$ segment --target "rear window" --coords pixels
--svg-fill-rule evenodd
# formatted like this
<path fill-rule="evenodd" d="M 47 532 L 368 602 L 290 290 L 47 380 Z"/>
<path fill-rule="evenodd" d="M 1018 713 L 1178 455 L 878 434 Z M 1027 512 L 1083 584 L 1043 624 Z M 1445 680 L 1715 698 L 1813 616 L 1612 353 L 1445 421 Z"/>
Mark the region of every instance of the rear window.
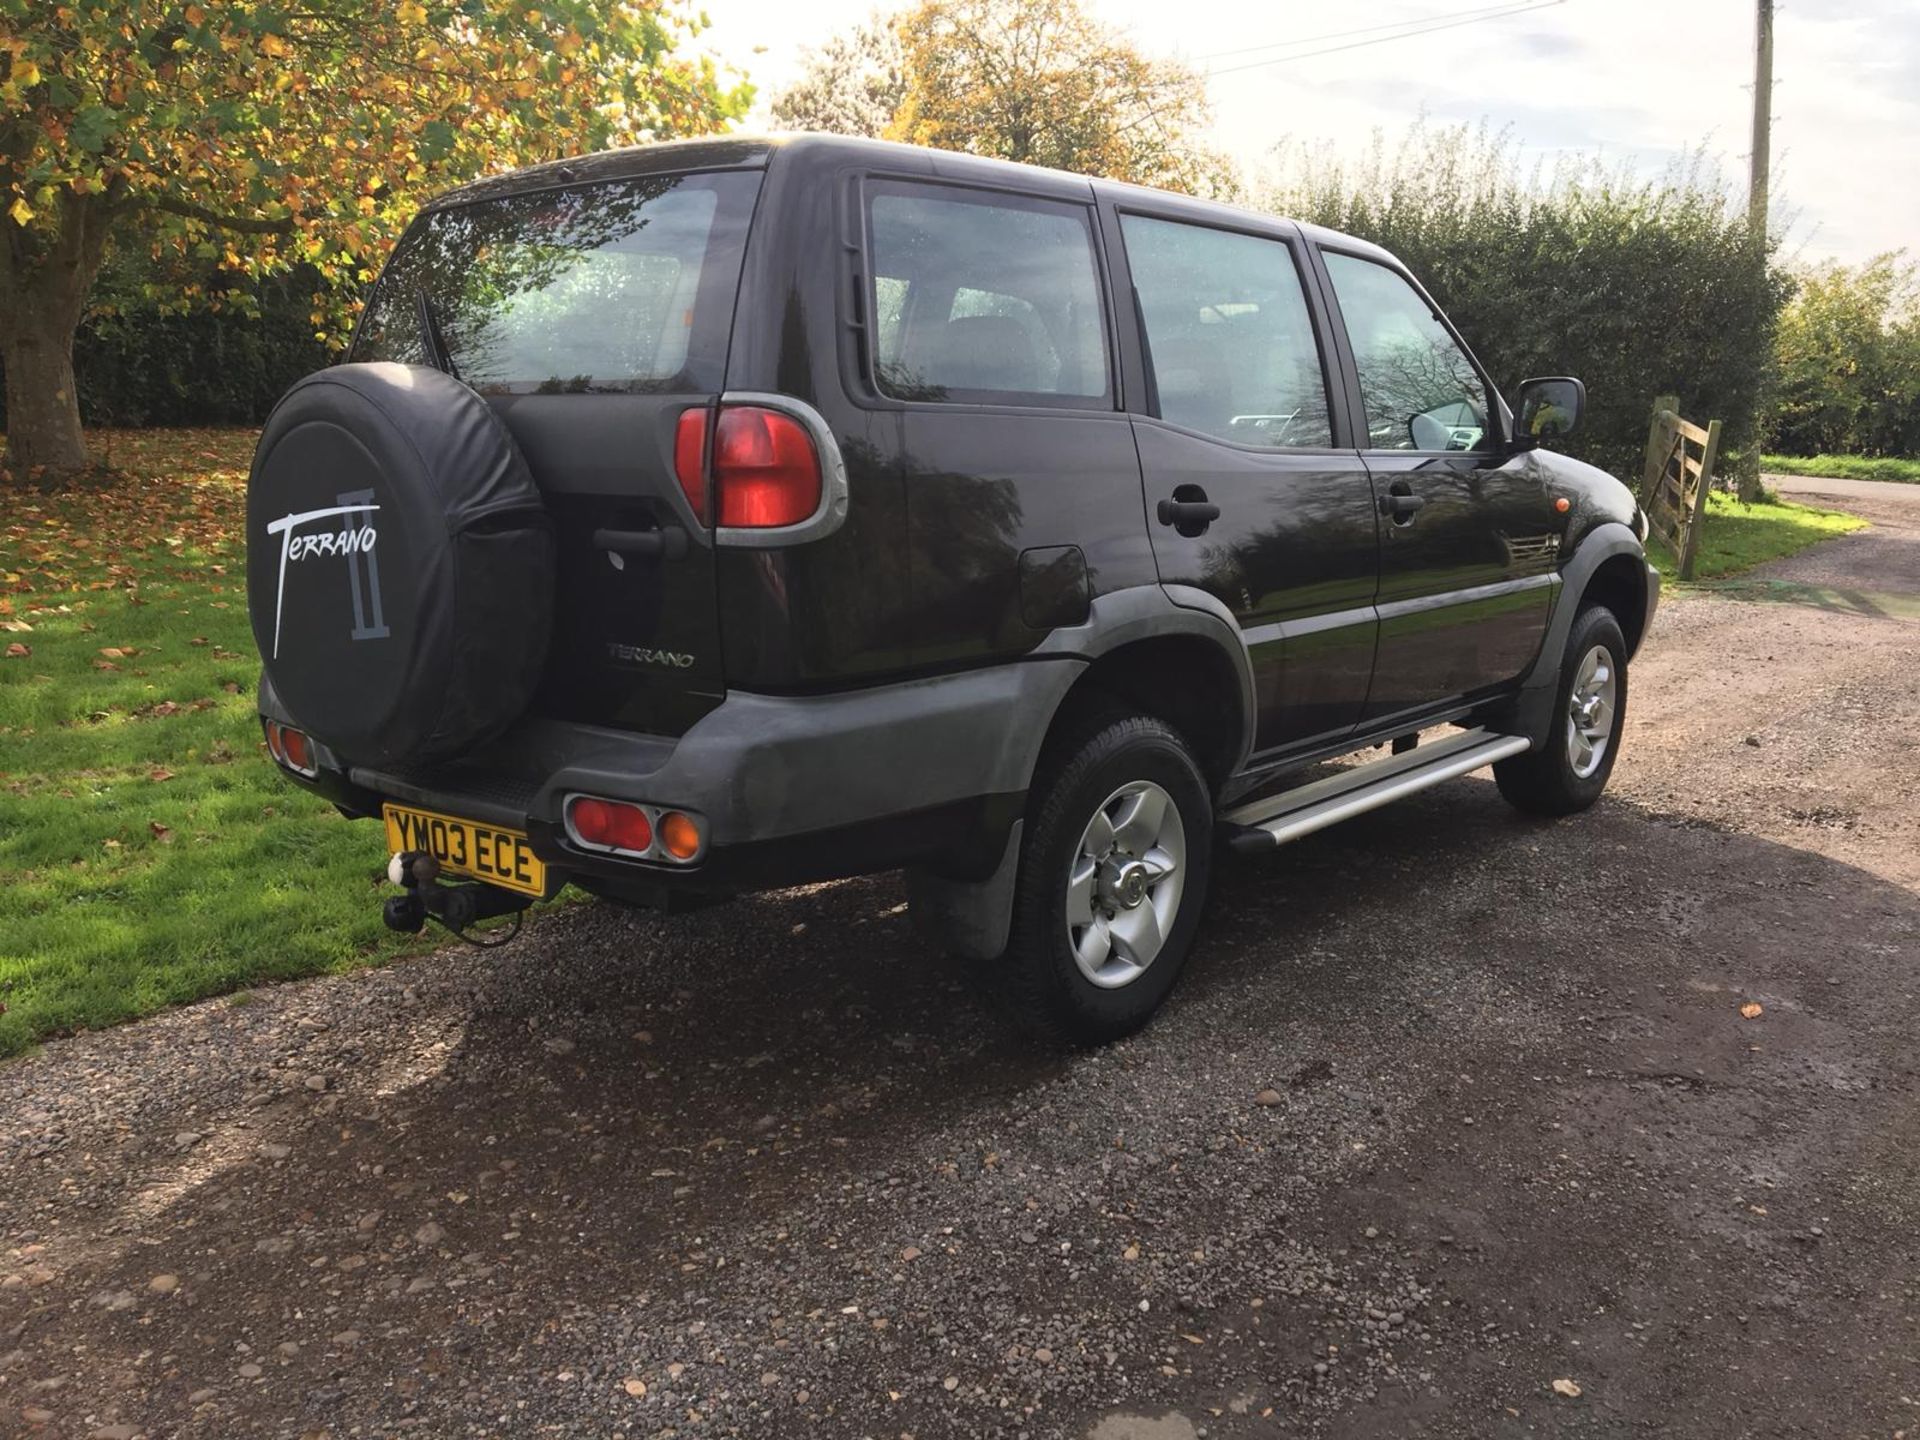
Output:
<path fill-rule="evenodd" d="M 735 172 L 599 183 L 488 199 L 429 213 L 408 230 L 387 267 L 359 327 L 352 358 L 432 365 L 436 338 L 459 377 L 483 393 L 715 391 L 722 386 L 728 328 L 759 174 Z"/>

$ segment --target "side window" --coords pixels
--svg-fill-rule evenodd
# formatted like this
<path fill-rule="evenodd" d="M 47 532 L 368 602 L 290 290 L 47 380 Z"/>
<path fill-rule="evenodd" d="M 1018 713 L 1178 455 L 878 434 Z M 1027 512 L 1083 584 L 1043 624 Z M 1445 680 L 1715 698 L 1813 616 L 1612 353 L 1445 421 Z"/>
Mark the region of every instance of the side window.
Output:
<path fill-rule="evenodd" d="M 874 378 L 881 392 L 893 398 L 1091 406 L 1107 401 L 1111 393 L 1101 293 L 1088 214 L 1083 208 L 950 188 L 879 182 L 868 189 Z"/>
<path fill-rule="evenodd" d="M 1418 291 L 1399 272 L 1375 262 L 1329 251 L 1323 252 L 1356 361 L 1369 433 L 1367 448 L 1429 451 L 1472 450 L 1481 444 L 1487 425 L 1487 397 L 1478 373 Z"/>
<path fill-rule="evenodd" d="M 1332 445 L 1326 382 L 1295 255 L 1284 242 L 1204 226 L 1124 215 L 1122 229 L 1163 420 L 1243 445 L 1326 448 Z"/>

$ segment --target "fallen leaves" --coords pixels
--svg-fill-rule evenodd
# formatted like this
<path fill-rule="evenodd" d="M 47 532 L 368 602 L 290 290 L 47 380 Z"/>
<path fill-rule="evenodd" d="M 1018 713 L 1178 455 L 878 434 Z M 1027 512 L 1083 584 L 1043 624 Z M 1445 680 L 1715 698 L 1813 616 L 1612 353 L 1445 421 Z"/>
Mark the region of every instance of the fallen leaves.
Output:
<path fill-rule="evenodd" d="M 628 1377 L 622 1381 L 622 1387 L 627 1395 L 636 1399 L 645 1397 L 648 1392 L 648 1388 L 644 1382 L 636 1377 Z"/>
<path fill-rule="evenodd" d="M 149 780 L 156 783 L 163 783 L 175 778 L 174 772 L 161 767 L 156 767 L 149 772 Z"/>
<path fill-rule="evenodd" d="M 1757 1002 L 1747 1002 L 1741 1006 L 1739 1012 L 1742 1017 L 1750 1020 L 1760 1018 L 1764 1012 L 1763 1006 Z"/>
<path fill-rule="evenodd" d="M 250 431 L 95 432 L 96 457 L 114 469 L 110 483 L 49 495 L 26 487 L 4 486 L 4 524 L 0 524 L 0 590 L 39 597 L 89 590 L 122 591 L 130 603 L 144 603 L 138 589 L 162 575 L 198 579 L 216 563 L 237 561 L 241 554 L 246 478 L 254 436 Z"/>
<path fill-rule="evenodd" d="M 5 654 L 7 658 L 26 658 L 32 655 L 31 646 L 21 642 L 13 642 L 7 645 Z"/>
<path fill-rule="evenodd" d="M 1567 1398 L 1577 1398 L 1583 1393 L 1581 1387 L 1571 1379 L 1563 1378 L 1558 1378 L 1552 1381 L 1551 1388 L 1558 1394 Z"/>
<path fill-rule="evenodd" d="M 163 844 L 171 844 L 173 839 L 173 831 L 170 827 L 158 821 L 149 821 L 149 827 L 150 831 L 156 841 Z"/>

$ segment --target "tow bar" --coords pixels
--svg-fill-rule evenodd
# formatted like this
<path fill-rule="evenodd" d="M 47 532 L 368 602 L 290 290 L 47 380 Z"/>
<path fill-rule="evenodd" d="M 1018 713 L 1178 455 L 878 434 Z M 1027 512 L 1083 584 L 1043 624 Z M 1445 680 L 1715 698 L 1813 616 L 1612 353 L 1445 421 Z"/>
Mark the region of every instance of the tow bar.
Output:
<path fill-rule="evenodd" d="M 387 878 L 405 892 L 384 900 L 383 921 L 390 929 L 404 933 L 419 933 L 429 917 L 437 920 L 460 939 L 481 948 L 495 948 L 517 937 L 524 912 L 533 901 L 528 897 L 478 882 L 451 884 L 439 882 L 439 861 L 427 851 L 404 851 L 391 856 Z M 463 933 L 477 922 L 508 914 L 516 915 L 514 927 L 498 939 L 482 941 Z"/>

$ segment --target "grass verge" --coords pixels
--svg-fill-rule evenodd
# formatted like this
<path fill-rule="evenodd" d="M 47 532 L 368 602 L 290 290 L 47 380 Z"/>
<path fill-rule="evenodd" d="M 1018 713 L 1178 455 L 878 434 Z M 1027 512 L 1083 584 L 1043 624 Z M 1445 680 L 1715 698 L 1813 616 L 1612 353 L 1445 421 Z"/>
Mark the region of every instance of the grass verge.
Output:
<path fill-rule="evenodd" d="M 1716 491 L 1709 494 L 1708 510 L 1696 559 L 1695 580 L 1707 580 L 1738 574 L 1762 563 L 1789 557 L 1812 545 L 1865 527 L 1867 522 L 1855 516 L 1782 501 L 1760 501 L 1745 505 L 1733 496 Z M 1653 560 L 1668 580 L 1676 578 L 1677 560 L 1657 541 L 1651 548 Z"/>
<path fill-rule="evenodd" d="M 252 431 L 115 432 L 93 436 L 97 456 L 119 473 L 112 486 L 50 497 L 21 488 L 0 488 L 0 1016 L 0 1056 L 48 1034 L 98 1026 L 250 983 L 336 970 L 419 945 L 386 932 L 378 916 L 385 845 L 376 825 L 346 823 L 331 807 L 284 782 L 265 755 L 252 701 L 259 668 L 244 605 L 244 483 L 254 438 Z"/>
<path fill-rule="evenodd" d="M 1806 457 L 1763 455 L 1761 461 L 1762 472 L 1818 477 L 1911 483 L 1920 483 L 1920 460 L 1883 457 L 1869 457 L 1838 455 L 1821 455 Z"/>

